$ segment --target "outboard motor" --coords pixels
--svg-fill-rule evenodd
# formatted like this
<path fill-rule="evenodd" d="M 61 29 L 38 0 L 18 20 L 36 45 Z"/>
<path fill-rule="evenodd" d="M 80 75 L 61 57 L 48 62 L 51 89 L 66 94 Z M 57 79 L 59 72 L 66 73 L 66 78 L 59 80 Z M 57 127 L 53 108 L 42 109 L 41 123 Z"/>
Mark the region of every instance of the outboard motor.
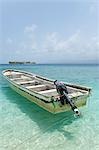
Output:
<path fill-rule="evenodd" d="M 63 105 L 64 105 L 64 101 L 66 101 L 66 103 L 70 105 L 72 110 L 73 110 L 73 111 L 75 115 L 76 116 L 80 116 L 80 113 L 78 109 L 73 102 L 72 99 L 71 100 L 68 96 L 68 92 L 67 88 L 65 84 L 57 81 L 56 79 L 54 82 L 54 84 L 56 87 L 57 91 L 60 95 L 60 100 L 62 104 Z"/>
<path fill-rule="evenodd" d="M 66 102 L 70 105 L 72 110 L 73 110 L 75 116 L 80 116 L 80 112 L 73 102 L 68 96 L 65 92 L 63 92 L 65 96 L 66 100 Z"/>

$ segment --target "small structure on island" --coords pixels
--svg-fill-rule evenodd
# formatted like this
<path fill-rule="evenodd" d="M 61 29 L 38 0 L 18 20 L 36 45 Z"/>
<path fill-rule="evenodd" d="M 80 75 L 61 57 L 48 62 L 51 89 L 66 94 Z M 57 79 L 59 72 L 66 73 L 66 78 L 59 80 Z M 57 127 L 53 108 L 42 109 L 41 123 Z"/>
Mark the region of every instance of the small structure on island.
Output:
<path fill-rule="evenodd" d="M 35 62 L 25 61 L 9 61 L 9 64 L 37 64 Z"/>

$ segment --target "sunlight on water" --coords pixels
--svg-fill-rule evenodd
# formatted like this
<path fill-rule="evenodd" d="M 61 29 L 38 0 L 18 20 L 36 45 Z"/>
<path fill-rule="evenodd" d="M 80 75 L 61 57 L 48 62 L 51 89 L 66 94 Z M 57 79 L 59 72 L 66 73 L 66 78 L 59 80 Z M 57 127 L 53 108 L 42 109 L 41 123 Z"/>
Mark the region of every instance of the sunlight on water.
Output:
<path fill-rule="evenodd" d="M 99 150 L 99 67 L 94 65 L 95 66 L 84 66 L 52 65 L 32 65 L 34 66 L 26 65 L 28 66 L 20 65 L 15 66 L 7 65 L 0 65 L 0 122 L 0 150 L 39 150 L 78 150 Z M 76 83 L 92 87 L 92 94 L 88 101 L 87 105 L 81 108 L 80 109 L 82 113 L 82 117 L 75 119 L 72 112 L 68 112 L 54 115 L 46 111 L 34 104 L 30 102 L 26 99 L 15 92 L 11 89 L 9 87 L 6 82 L 1 75 L 1 71 L 8 68 L 13 68 L 21 70 L 25 70 L 31 72 L 37 73 L 42 75 L 53 79 L 57 79 L 68 82 Z"/>

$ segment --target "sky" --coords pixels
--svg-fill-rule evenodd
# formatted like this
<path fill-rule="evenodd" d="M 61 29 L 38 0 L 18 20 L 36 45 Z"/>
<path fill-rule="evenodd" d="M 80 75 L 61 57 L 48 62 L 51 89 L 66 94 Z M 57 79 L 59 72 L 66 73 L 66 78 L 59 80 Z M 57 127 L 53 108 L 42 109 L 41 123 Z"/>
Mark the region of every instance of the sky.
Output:
<path fill-rule="evenodd" d="M 76 63 L 90 63 L 99 63 L 99 1 L 97 0 L 91 1 L 93 0 L 45 0 L 47 1 L 41 0 L 4 0 L 0 0 L 0 64 L 7 63 L 10 61 L 32 61 L 38 63 L 67 63 L 71 64 Z"/>

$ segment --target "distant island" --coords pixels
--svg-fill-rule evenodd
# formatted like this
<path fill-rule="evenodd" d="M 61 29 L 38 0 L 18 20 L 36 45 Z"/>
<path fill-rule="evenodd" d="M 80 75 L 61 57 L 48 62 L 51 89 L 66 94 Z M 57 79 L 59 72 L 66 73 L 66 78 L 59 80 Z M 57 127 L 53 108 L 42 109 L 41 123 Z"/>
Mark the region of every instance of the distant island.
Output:
<path fill-rule="evenodd" d="M 25 61 L 9 61 L 9 64 L 37 64 L 35 62 Z"/>

